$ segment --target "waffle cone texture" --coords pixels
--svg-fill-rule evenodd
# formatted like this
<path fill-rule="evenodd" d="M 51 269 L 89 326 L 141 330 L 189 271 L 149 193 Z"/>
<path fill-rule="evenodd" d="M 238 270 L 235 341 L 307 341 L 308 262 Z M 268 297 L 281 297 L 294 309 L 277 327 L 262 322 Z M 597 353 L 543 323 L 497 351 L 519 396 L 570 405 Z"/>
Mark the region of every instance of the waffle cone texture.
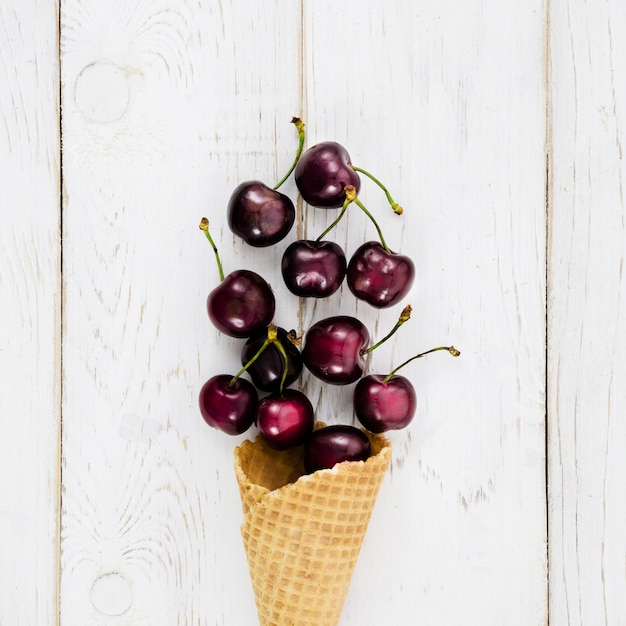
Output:
<path fill-rule="evenodd" d="M 244 441 L 235 451 L 235 471 L 240 491 L 244 517 L 241 529 L 261 626 L 338 626 L 354 569 L 382 481 L 390 461 L 391 449 L 389 442 L 381 436 L 368 434 L 372 445 L 372 455 L 364 462 L 343 462 L 330 469 L 304 474 L 302 447 L 284 451 L 273 450 L 258 437 L 253 441 Z"/>

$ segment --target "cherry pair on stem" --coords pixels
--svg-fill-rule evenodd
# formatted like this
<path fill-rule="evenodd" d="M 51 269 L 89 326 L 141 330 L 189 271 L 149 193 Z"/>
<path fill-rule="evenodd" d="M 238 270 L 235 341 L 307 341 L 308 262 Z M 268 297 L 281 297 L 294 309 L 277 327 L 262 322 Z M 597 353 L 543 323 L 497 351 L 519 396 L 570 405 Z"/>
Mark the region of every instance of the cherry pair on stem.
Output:
<path fill-rule="evenodd" d="M 208 380 L 201 389 L 199 399 L 201 413 L 207 424 L 228 434 L 235 435 L 242 434 L 255 423 L 262 438 L 274 449 L 283 450 L 300 445 L 304 445 L 304 465 L 307 472 L 333 467 L 337 462 L 364 460 L 371 454 L 369 440 L 363 432 L 353 426 L 336 425 L 314 430 L 314 410 L 307 396 L 298 390 L 283 388 L 288 370 L 288 358 L 278 339 L 276 326 L 270 325 L 266 341 L 259 350 L 237 375 L 217 375 Z M 256 389 L 250 382 L 240 376 L 272 345 L 278 348 L 285 360 L 285 368 L 278 392 L 269 395 L 259 401 Z"/>
<path fill-rule="evenodd" d="M 370 439 L 360 430 L 350 425 L 333 425 L 314 431 L 314 410 L 306 395 L 297 390 L 283 388 L 287 380 L 288 360 L 287 352 L 280 342 L 276 326 L 269 325 L 267 338 L 254 356 L 235 376 L 225 375 L 214 376 L 203 385 L 199 395 L 200 411 L 207 424 L 228 434 L 237 435 L 247 431 L 255 422 L 262 438 L 274 449 L 283 450 L 303 444 L 305 471 L 309 472 L 332 467 L 338 462 L 364 460 L 370 455 Z M 283 356 L 285 365 L 278 392 L 272 393 L 259 401 L 256 387 L 242 377 L 270 347 L 275 347 Z"/>
<path fill-rule="evenodd" d="M 301 297 L 328 297 L 337 291 L 345 278 L 352 295 L 377 308 L 391 307 L 403 299 L 412 286 L 415 274 L 415 265 L 410 257 L 391 251 L 384 238 L 380 227 L 374 217 L 358 198 L 356 187 L 348 185 L 343 188 L 344 200 L 340 214 L 326 230 L 315 240 L 298 240 L 289 245 L 282 256 L 281 269 L 285 284 L 292 293 Z M 369 241 L 359 246 L 348 263 L 341 247 L 337 243 L 323 239 L 342 219 L 348 207 L 353 202 L 367 215 L 376 228 L 381 242 Z"/>
<path fill-rule="evenodd" d="M 304 297 L 327 297 L 338 290 L 345 277 L 350 291 L 358 298 L 377 308 L 390 307 L 402 300 L 412 286 L 415 272 L 414 264 L 409 257 L 391 251 L 384 239 L 378 223 L 357 197 L 360 187 L 360 173 L 368 177 L 383 190 L 394 212 L 399 215 L 404 211 L 392 198 L 387 188 L 374 176 L 362 168 L 353 165 L 346 149 L 336 142 L 324 142 L 314 146 L 305 152 L 299 160 L 294 171 L 294 178 L 299 191 L 305 201 L 312 206 L 320 208 L 342 208 L 339 217 L 315 240 L 296 241 L 288 247 L 284 254 L 281 268 L 286 285 L 295 294 Z M 349 204 L 354 203 L 363 210 L 376 227 L 381 242 L 369 241 L 361 245 L 347 263 L 342 249 L 334 242 L 324 241 L 324 237 L 342 218 Z"/>
<path fill-rule="evenodd" d="M 267 330 L 267 336 L 258 350 L 235 376 L 227 375 L 217 375 L 208 380 L 201 389 L 199 399 L 201 414 L 209 425 L 233 435 L 241 434 L 246 431 L 255 423 L 261 435 L 271 447 L 280 450 L 303 444 L 314 427 L 314 411 L 311 403 L 304 393 L 285 387 L 289 370 L 289 358 L 286 350 L 279 338 L 277 326 L 270 324 Z M 242 377 L 243 373 L 250 369 L 270 347 L 274 347 L 283 357 L 284 365 L 282 376 L 277 391 L 271 393 L 259 401 L 258 393 L 254 385 Z"/>

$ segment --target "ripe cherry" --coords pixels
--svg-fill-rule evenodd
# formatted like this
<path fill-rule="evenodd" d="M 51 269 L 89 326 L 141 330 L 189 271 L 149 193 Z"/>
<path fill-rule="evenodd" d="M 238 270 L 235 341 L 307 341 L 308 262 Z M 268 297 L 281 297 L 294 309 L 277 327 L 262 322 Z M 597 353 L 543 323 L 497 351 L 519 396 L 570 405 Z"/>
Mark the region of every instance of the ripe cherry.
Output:
<path fill-rule="evenodd" d="M 225 277 L 217 249 L 210 235 L 208 228 L 208 220 L 204 217 L 200 224 L 200 228 L 205 234 L 215 253 L 221 282 L 209 294 L 207 300 L 207 309 L 209 317 L 216 328 L 227 335 L 240 338 L 249 337 L 264 328 L 272 321 L 275 311 L 275 297 L 268 283 L 257 273 L 244 269 L 233 271 Z"/>
<path fill-rule="evenodd" d="M 379 242 L 371 241 L 363 244 L 356 250 L 350 260 L 347 270 L 347 283 L 350 290 L 357 298 L 365 301 L 376 308 L 383 308 L 392 306 L 404 298 L 410 289 L 414 281 L 415 269 L 414 263 L 408 256 L 395 253 L 386 248 Z"/>
<path fill-rule="evenodd" d="M 403 310 L 393 329 L 379 342 L 368 348 L 370 337 L 368 330 L 362 322 L 356 318 L 349 316 L 334 316 L 319 321 L 309 328 L 305 335 L 305 341 L 302 354 L 305 365 L 313 375 L 330 384 L 345 385 L 356 381 L 363 375 L 365 356 L 383 343 L 393 335 L 402 324 L 410 318 L 411 307 L 407 306 Z"/>
<path fill-rule="evenodd" d="M 362 376 L 364 367 L 364 352 L 369 343 L 370 337 L 368 330 L 362 322 L 356 318 L 349 316 L 334 316 L 319 321 L 309 328 L 305 335 L 305 341 L 302 354 L 305 365 L 315 376 L 328 383 L 341 385 L 353 383 Z"/>
<path fill-rule="evenodd" d="M 227 207 L 227 217 L 229 226 L 233 233 L 241 238 L 250 245 L 256 247 L 263 247 L 272 245 L 283 239 L 290 231 L 294 223 L 296 214 L 294 205 L 290 198 L 278 190 L 294 169 L 300 157 L 304 143 L 304 124 L 299 118 L 295 117 L 290 120 L 296 125 L 299 137 L 299 145 L 295 159 L 287 174 L 272 188 L 262 182 L 254 180 L 241 183 L 232 194 Z"/>
<path fill-rule="evenodd" d="M 314 424 L 314 412 L 312 404 L 305 394 L 295 389 L 286 389 L 281 392 L 271 394 L 262 399 L 259 403 L 256 422 L 260 434 L 270 447 L 281 450 L 303 444 L 312 431 Z"/>
<path fill-rule="evenodd" d="M 368 171 L 352 164 L 350 157 L 346 149 L 338 143 L 329 141 L 317 144 L 304 152 L 295 169 L 294 180 L 304 200 L 312 206 L 320 208 L 340 208 L 345 200 L 345 186 L 353 186 L 357 194 L 360 187 L 360 181 L 359 172 L 370 179 L 383 190 L 391 207 L 396 214 L 401 214 L 404 209 L 394 201 L 385 185 Z"/>
<path fill-rule="evenodd" d="M 294 205 L 289 197 L 259 181 L 248 181 L 239 185 L 232 194 L 227 207 L 227 217 L 229 226 L 233 233 L 241 238 L 248 244 L 255 247 L 264 247 L 272 245 L 282 240 L 289 232 L 294 224 L 296 212 Z"/>
<path fill-rule="evenodd" d="M 255 386 L 262 391 L 274 392 L 279 390 L 282 381 L 283 386 L 287 387 L 295 382 L 301 374 L 303 366 L 302 356 L 297 345 L 298 341 L 293 331 L 287 332 L 284 328 L 276 327 L 276 338 L 268 344 L 255 360 L 254 357 L 268 340 L 270 329 L 265 329 L 247 340 L 242 348 L 241 357 L 242 366 L 254 359 L 254 361 L 246 368 Z M 287 357 L 287 371 L 283 381 L 283 376 L 285 369 L 285 353 Z M 282 351 L 277 345 L 281 345 Z"/>
<path fill-rule="evenodd" d="M 359 380 L 354 391 L 354 408 L 358 419 L 363 426 L 374 433 L 380 433 L 393 429 L 401 429 L 407 426 L 413 419 L 416 408 L 416 395 L 415 390 L 411 382 L 403 376 L 397 375 L 386 381 L 384 375 L 368 375 Z"/>
<path fill-rule="evenodd" d="M 346 149 L 338 143 L 329 141 L 317 144 L 304 152 L 299 160 L 294 172 L 294 179 L 300 193 L 305 201 L 312 206 L 322 208 L 339 208 L 343 205 L 345 197 L 344 187 L 351 184 L 358 191 L 361 180 L 350 164 L 350 157 Z"/>
<path fill-rule="evenodd" d="M 364 432 L 350 425 L 332 425 L 316 429 L 304 443 L 304 462 L 305 470 L 308 474 L 318 470 L 332 468 L 335 464 L 345 461 L 364 461 L 371 455 L 371 442 Z"/>
<path fill-rule="evenodd" d="M 298 240 L 289 245 L 283 255 L 281 265 L 282 276 L 288 289 L 297 296 L 322 298 L 330 296 L 340 288 L 346 274 L 347 264 L 345 255 L 341 247 L 333 241 Z"/>
<path fill-rule="evenodd" d="M 233 377 L 229 375 L 217 375 L 205 382 L 199 394 L 199 405 L 202 416 L 207 424 L 224 432 L 231 435 L 242 434 L 252 425 L 256 417 L 258 401 L 258 394 L 253 385 L 245 379 Z"/>
<path fill-rule="evenodd" d="M 301 297 L 314 297 L 321 298 L 330 296 L 339 289 L 346 275 L 347 265 L 344 251 L 339 245 L 333 242 L 323 240 L 326 234 L 335 227 L 342 218 L 351 202 L 356 198 L 356 191 L 353 186 L 349 185 L 344 188 L 345 197 L 342 210 L 339 215 L 327 229 L 315 240 L 299 240 L 292 243 L 284 252 L 281 264 L 282 273 L 285 284 L 292 293 Z"/>
<path fill-rule="evenodd" d="M 453 356 L 459 356 L 460 352 L 452 346 L 435 348 L 423 353 L 416 355 L 397 367 L 389 375 L 368 375 L 361 379 L 355 387 L 353 399 L 355 414 L 362 425 L 370 431 L 376 433 L 405 428 L 413 419 L 416 409 L 416 393 L 412 384 L 405 376 L 395 374 L 399 369 L 413 360 L 424 356 L 433 352 L 443 350 L 447 351 Z"/>
<path fill-rule="evenodd" d="M 349 288 L 356 297 L 378 308 L 390 307 L 398 302 L 407 294 L 411 287 L 414 279 L 415 269 L 413 261 L 407 256 L 392 252 L 389 248 L 383 236 L 382 231 L 377 221 L 356 195 L 356 190 L 348 185 L 345 189 L 346 198 L 343 209 L 340 215 L 331 226 L 331 228 L 340 220 L 349 204 L 353 202 L 360 208 L 373 223 L 379 236 L 380 243 L 372 241 L 364 243 L 355 251 L 348 264 L 346 275 Z M 391 204 L 401 213 L 402 209 L 395 204 Z"/>

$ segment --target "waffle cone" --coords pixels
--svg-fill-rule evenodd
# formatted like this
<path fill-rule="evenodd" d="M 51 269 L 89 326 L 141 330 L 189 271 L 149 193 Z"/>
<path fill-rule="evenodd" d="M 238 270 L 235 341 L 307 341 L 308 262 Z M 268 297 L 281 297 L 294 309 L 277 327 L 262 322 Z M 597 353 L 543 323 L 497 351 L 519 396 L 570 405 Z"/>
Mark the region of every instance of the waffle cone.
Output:
<path fill-rule="evenodd" d="M 390 460 L 391 450 L 389 442 L 384 437 L 369 434 L 373 454 L 364 462 L 345 462 L 337 464 L 333 469 L 304 474 L 302 447 L 280 452 L 269 448 L 259 437 L 254 441 L 244 441 L 235 451 L 235 468 L 244 514 L 242 533 L 261 626 L 338 626 L 353 572 L 382 481 Z"/>

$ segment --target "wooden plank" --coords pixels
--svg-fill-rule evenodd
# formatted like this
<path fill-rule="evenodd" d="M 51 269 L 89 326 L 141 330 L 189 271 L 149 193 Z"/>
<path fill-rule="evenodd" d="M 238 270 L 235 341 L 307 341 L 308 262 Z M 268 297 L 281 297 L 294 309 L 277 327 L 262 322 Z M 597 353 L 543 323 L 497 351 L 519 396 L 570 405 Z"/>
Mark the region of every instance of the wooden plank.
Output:
<path fill-rule="evenodd" d="M 626 425 L 624 421 L 626 360 L 624 253 L 626 249 L 625 210 L 623 192 L 626 103 L 626 89 L 621 79 L 626 57 L 626 6 L 617 0 L 591 5 L 551 0 L 552 157 L 549 272 L 549 412 L 550 610 L 551 624 L 626 624 L 625 525 L 626 517 L 625 461 Z"/>
<path fill-rule="evenodd" d="M 242 514 L 232 466 L 232 450 L 240 438 L 230 438 L 204 425 L 197 407 L 197 395 L 203 382 L 214 374 L 239 370 L 240 341 L 219 336 L 209 323 L 205 307 L 206 296 L 219 280 L 212 253 L 197 224 L 207 214 L 227 272 L 244 266 L 275 277 L 279 251 L 252 251 L 227 231 L 225 209 L 232 190 L 241 181 L 257 177 L 273 184 L 292 161 L 298 138 L 289 119 L 299 113 L 299 6 L 295 3 L 167 2 L 163 1 L 113 2 L 65 0 L 62 7 L 63 124 L 65 153 L 64 254 L 67 311 L 64 344 L 65 395 L 64 402 L 61 620 L 64 626 L 104 623 L 119 619 L 134 625 L 253 624 L 257 616 L 239 530 Z M 274 284 L 279 301 L 287 291 Z"/>
<path fill-rule="evenodd" d="M 0 461 L 0 624 L 55 624 L 57 615 L 57 577 L 59 492 L 60 368 L 60 254 L 59 125 L 57 33 L 58 22 L 57 3 L 49 0 L 10 0 L 0 5 L 0 199 L 0 321 L 0 440 L 3 444 Z"/>
<path fill-rule="evenodd" d="M 545 114 L 544 65 L 545 3 L 451 2 L 305 2 L 305 111 L 310 143 L 331 138 L 347 146 L 354 163 L 372 171 L 389 185 L 396 200 L 406 207 L 401 219 L 389 213 L 381 193 L 365 182 L 361 199 L 380 219 L 390 246 L 413 254 L 418 270 L 417 284 L 410 295 L 414 316 L 388 347 L 372 355 L 369 370 L 383 372 L 417 352 L 445 342 L 457 343 L 463 354 L 457 362 L 440 355 L 410 366 L 406 374 L 415 381 L 420 402 L 417 418 L 408 431 L 393 434 L 394 464 L 381 493 L 344 613 L 344 624 L 544 624 L 546 619 L 546 531 L 544 451 L 545 273 Z M 374 312 L 351 299 L 345 288 L 339 300 L 305 305 L 302 325 L 338 310 L 364 318 L 378 337 L 392 324 L 398 311 Z M 350 393 L 328 394 L 310 381 L 309 391 L 328 421 L 351 419 Z M 377 233 L 356 208 L 336 235 L 349 252 Z M 308 233 L 320 233 L 329 216 L 313 208 L 305 214 Z"/>

